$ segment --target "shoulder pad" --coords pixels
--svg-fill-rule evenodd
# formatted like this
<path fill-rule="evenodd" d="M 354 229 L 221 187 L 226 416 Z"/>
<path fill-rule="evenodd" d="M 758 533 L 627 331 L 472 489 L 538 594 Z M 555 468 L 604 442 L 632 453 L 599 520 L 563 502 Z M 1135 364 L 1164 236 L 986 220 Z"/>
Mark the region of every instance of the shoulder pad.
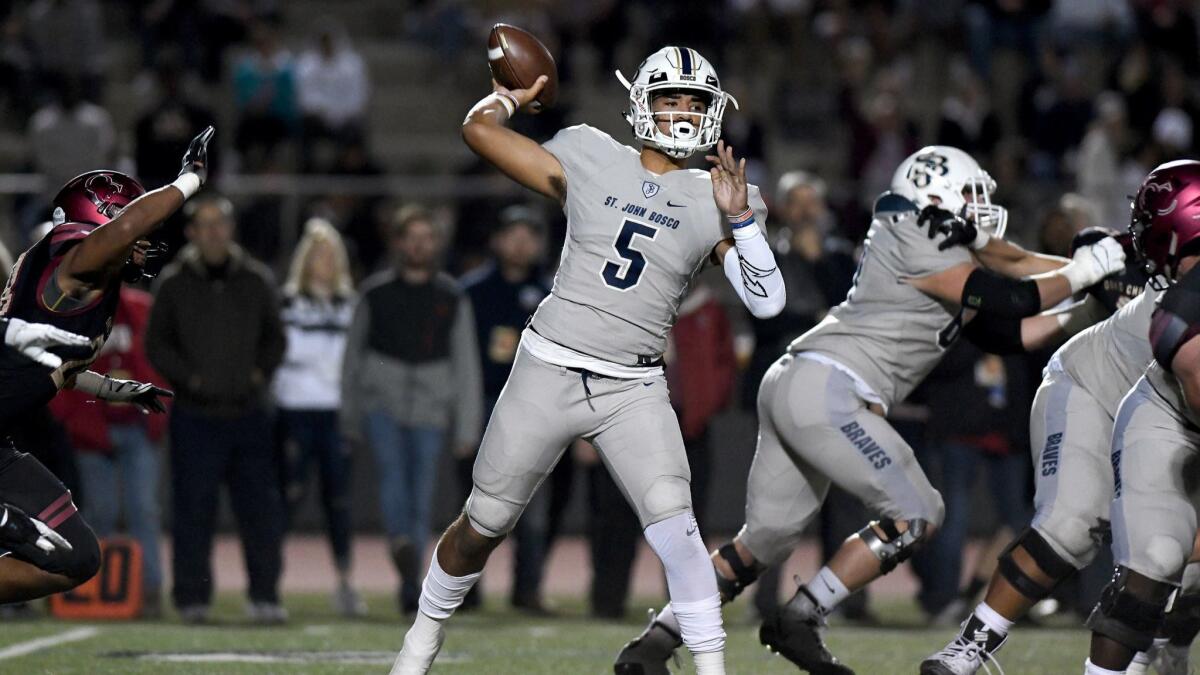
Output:
<path fill-rule="evenodd" d="M 1171 365 L 1174 357 L 1182 345 L 1200 333 L 1200 267 L 1187 275 L 1164 293 L 1153 315 L 1150 333 L 1151 344 L 1155 358 L 1164 369 L 1171 373 Z"/>
<path fill-rule="evenodd" d="M 919 211 L 916 205 L 908 199 L 893 192 L 885 192 L 876 199 L 873 209 L 873 213 L 877 215 L 885 213 L 899 213 L 909 211 L 915 212 Z"/>

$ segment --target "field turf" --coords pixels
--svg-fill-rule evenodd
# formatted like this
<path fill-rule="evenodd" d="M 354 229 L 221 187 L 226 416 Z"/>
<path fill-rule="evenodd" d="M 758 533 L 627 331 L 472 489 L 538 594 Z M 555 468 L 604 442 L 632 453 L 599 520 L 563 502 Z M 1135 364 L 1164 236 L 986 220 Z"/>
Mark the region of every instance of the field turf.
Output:
<path fill-rule="evenodd" d="M 287 626 L 263 628 L 246 624 L 238 597 L 221 595 L 210 626 L 181 626 L 171 613 L 162 621 L 125 623 L 79 623 L 35 619 L 0 623 L 0 673 L 386 673 L 405 628 L 387 595 L 370 596 L 371 615 L 362 621 L 346 621 L 329 612 L 326 596 L 294 593 L 284 601 L 293 616 Z M 486 609 L 455 617 L 434 673 L 535 674 L 610 673 L 610 660 L 622 643 L 640 631 L 643 622 L 633 613 L 624 624 L 587 619 L 578 603 L 565 603 L 558 617 L 531 618 L 509 611 L 496 599 Z M 830 647 L 861 675 L 915 674 L 920 660 L 943 645 L 954 630 L 926 628 L 910 602 L 892 601 L 878 607 L 887 628 L 860 628 L 835 625 L 829 637 Z M 1061 621 L 1058 628 L 1020 629 L 1000 655 L 1000 663 L 1007 675 L 1059 675 L 1081 672 L 1089 638 L 1083 630 Z M 784 660 L 767 653 L 757 642 L 756 627 L 747 624 L 741 603 L 727 611 L 729 673 L 798 673 Z M 45 638 L 40 649 L 21 654 L 33 641 Z M 682 672 L 692 673 L 690 659 L 685 657 Z"/>

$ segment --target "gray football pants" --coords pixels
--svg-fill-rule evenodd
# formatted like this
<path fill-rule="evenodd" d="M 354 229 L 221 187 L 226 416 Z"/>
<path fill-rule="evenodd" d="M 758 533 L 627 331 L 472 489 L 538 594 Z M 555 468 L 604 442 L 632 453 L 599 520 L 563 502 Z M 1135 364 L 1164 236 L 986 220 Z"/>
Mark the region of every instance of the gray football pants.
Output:
<path fill-rule="evenodd" d="M 473 488 L 464 510 L 475 530 L 492 538 L 510 532 L 534 493 L 559 460 L 564 449 L 578 437 L 590 441 L 644 527 L 691 509 L 690 473 L 677 416 L 670 404 L 666 378 L 660 375 L 636 379 L 606 378 L 549 364 L 520 348 L 510 375 L 489 420 L 473 470 Z"/>
<path fill-rule="evenodd" d="M 1063 371 L 1050 371 L 1039 386 L 1031 408 L 1030 434 L 1035 486 L 1033 527 L 1057 554 L 1077 569 L 1084 569 L 1094 558 L 1099 548 L 1102 522 L 1108 518 L 1113 492 L 1112 468 L 1110 458 L 1113 420 L 1097 400 Z"/>
<path fill-rule="evenodd" d="M 1185 564 L 1192 552 L 1197 520 L 1195 509 L 1187 490 L 1186 480 L 1196 473 L 1200 435 L 1192 428 L 1154 390 L 1144 377 L 1123 400 L 1114 425 L 1111 462 L 1114 476 L 1114 499 L 1111 504 L 1114 556 L 1117 563 L 1157 581 L 1179 585 Z"/>
<path fill-rule="evenodd" d="M 912 449 L 884 418 L 870 411 L 856 392 L 851 377 L 830 365 L 786 353 L 772 365 L 763 378 L 758 397 L 759 432 L 757 446 L 748 481 L 745 523 L 738 537 L 758 562 L 769 565 L 782 561 L 793 549 L 809 522 L 817 513 L 832 482 L 883 516 L 896 520 L 923 519 L 937 527 L 945 514 L 942 500 L 919 466 Z"/>

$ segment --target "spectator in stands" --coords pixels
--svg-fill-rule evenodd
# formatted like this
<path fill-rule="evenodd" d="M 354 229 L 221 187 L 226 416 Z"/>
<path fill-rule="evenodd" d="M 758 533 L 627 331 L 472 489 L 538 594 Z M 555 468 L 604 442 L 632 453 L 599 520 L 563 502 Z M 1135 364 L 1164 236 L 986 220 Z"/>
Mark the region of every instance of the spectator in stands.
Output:
<path fill-rule="evenodd" d="M 950 91 L 943 101 L 936 139 L 936 143 L 957 147 L 971 154 L 980 162 L 986 164 L 1002 135 L 1002 131 L 999 119 L 991 109 L 987 91 L 978 76 L 961 60 L 954 60 L 950 68 Z"/>
<path fill-rule="evenodd" d="M 286 340 L 280 320 L 278 296 L 269 270 L 232 242 L 235 228 L 233 205 L 225 198 L 211 193 L 192 198 L 185 209 L 189 243 L 161 276 L 146 335 L 146 349 L 152 363 L 166 378 L 177 396 L 170 415 L 174 602 L 185 622 L 206 622 L 214 591 L 211 558 L 220 484 L 227 483 L 243 546 L 249 583 L 247 612 L 252 622 L 281 623 L 288 617 L 278 595 L 285 513 L 278 483 L 279 471 L 268 404 L 268 384 L 284 355 Z"/>
<path fill-rule="evenodd" d="M 105 109 L 84 99 L 79 79 L 62 77 L 49 80 L 56 94 L 53 100 L 35 113 L 30 120 L 28 127 L 28 137 L 33 168 L 45 176 L 48 190 L 57 191 L 58 187 L 83 172 L 111 164 L 114 159 L 117 137 L 112 118 Z M 46 217 L 47 205 L 53 197 L 54 192 L 47 192 L 25 215 L 22 223 L 25 231 Z"/>
<path fill-rule="evenodd" d="M 342 444 L 337 422 L 341 389 L 341 366 L 355 297 L 346 251 L 339 233 L 325 220 L 311 219 L 295 251 L 283 291 L 283 321 L 287 338 L 287 350 L 273 383 L 274 398 L 278 407 L 283 458 L 284 494 L 290 515 L 294 514 L 308 493 L 309 471 L 315 463 L 320 485 L 320 498 L 339 582 L 333 598 L 334 608 L 345 617 L 364 616 L 367 607 L 351 585 L 351 460 L 348 446 Z"/>
<path fill-rule="evenodd" d="M 1121 189 L 1121 162 L 1128 136 L 1124 101 L 1119 94 L 1104 91 L 1096 100 L 1097 116 L 1081 145 L 1077 165 L 1077 179 L 1078 191 L 1083 197 L 1096 205 L 1098 212 L 1097 224 L 1119 230 L 1126 228 L 1129 217 L 1129 197 Z"/>
<path fill-rule="evenodd" d="M 185 87 L 183 64 L 177 53 L 167 53 L 159 58 L 154 71 L 157 87 L 158 100 L 136 123 L 134 135 L 136 164 L 138 175 L 145 184 L 152 185 L 169 183 L 178 172 L 178 161 L 174 158 L 186 148 L 194 130 L 215 123 L 215 117 L 212 111 L 189 95 Z"/>
<path fill-rule="evenodd" d="M 118 515 L 122 514 L 126 529 L 142 548 L 143 617 L 157 617 L 161 614 L 160 509 L 159 504 L 160 448 L 166 425 L 165 416 L 143 414 L 133 405 L 104 403 L 78 390 L 63 390 L 50 404 L 51 410 L 66 428 L 77 454 L 76 459 L 84 487 L 82 507 L 97 536 L 103 538 L 117 534 Z M 111 333 L 92 369 L 102 374 L 166 386 L 165 381 L 155 372 L 146 355 L 144 336 L 152 301 L 150 294 L 126 285 L 122 287 Z"/>
<path fill-rule="evenodd" d="M 545 224 L 537 213 L 523 206 L 511 206 L 502 212 L 492 238 L 493 259 L 462 279 L 463 289 L 471 300 L 482 371 L 484 405 L 482 419 L 487 420 L 506 382 L 519 346 L 521 332 L 538 304 L 549 294 L 549 286 L 541 274 L 540 265 L 545 245 Z M 545 612 L 540 591 L 546 553 L 549 508 L 548 491 L 545 486 L 535 494 L 514 531 L 516 546 L 511 602 L 517 608 L 537 613 Z M 457 458 L 459 482 L 465 496 L 471 491 L 475 448 L 470 448 L 471 452 Z"/>
<path fill-rule="evenodd" d="M 302 155 L 302 170 L 329 173 L 333 164 L 332 157 L 318 164 L 315 157 L 318 143 L 323 140 L 331 141 L 333 146 L 325 155 L 330 155 L 343 143 L 363 138 L 366 108 L 369 92 L 368 74 L 362 58 L 354 49 L 346 32 L 329 17 L 321 21 L 315 44 L 299 56 L 296 68 L 297 93 L 303 120 Z"/>
<path fill-rule="evenodd" d="M 417 206 L 403 207 L 395 217 L 389 243 L 395 266 L 364 281 L 348 335 L 343 368 L 342 431 L 351 438 L 365 438 L 375 454 L 383 519 L 394 564 L 402 579 L 397 599 L 402 612 L 411 613 L 417 609 L 423 563 L 431 529 L 431 510 L 439 457 L 448 443 L 457 457 L 475 452 L 480 437 L 482 398 L 480 367 L 471 302 L 452 278 L 439 270 L 444 238 L 428 212 Z"/>
<path fill-rule="evenodd" d="M 37 0 L 30 4 L 26 14 L 26 26 L 32 47 L 38 77 L 43 80 L 49 77 L 61 77 L 76 81 L 84 98 L 93 101 L 100 101 L 104 72 L 107 62 L 104 45 L 107 39 L 105 20 L 106 13 L 98 0 Z M 114 31 L 119 27 L 110 25 L 108 29 Z"/>
<path fill-rule="evenodd" d="M 710 426 L 713 418 L 727 407 L 732 397 L 737 367 L 734 350 L 732 325 L 726 312 L 709 286 L 698 283 L 680 304 L 677 322 L 669 336 L 666 372 L 672 405 L 678 416 L 690 468 L 693 510 L 698 521 L 706 521 L 711 464 Z"/>
<path fill-rule="evenodd" d="M 296 97 L 295 68 L 291 54 L 280 44 L 273 21 L 257 20 L 250 27 L 252 49 L 238 61 L 233 70 L 234 97 L 239 117 L 234 141 L 244 155 L 246 165 L 254 170 L 266 163 L 279 144 L 289 140 L 294 134 L 298 113 Z"/>

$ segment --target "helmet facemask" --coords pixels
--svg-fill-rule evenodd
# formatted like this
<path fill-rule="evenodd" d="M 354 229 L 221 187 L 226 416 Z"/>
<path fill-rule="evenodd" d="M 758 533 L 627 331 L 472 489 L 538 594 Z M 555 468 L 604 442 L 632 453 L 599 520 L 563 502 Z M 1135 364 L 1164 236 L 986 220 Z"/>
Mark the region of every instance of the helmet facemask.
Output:
<path fill-rule="evenodd" d="M 632 83 L 618 70 L 616 76 L 629 92 L 629 106 L 623 117 L 631 124 L 636 139 L 676 159 L 684 159 L 700 151 L 705 151 L 715 146 L 720 137 L 723 117 L 727 103 L 732 102 L 735 109 L 739 106 L 736 100 L 721 89 L 714 70 L 692 50 L 686 50 L 688 63 L 698 63 L 697 67 L 688 71 L 693 74 L 683 74 L 660 60 L 667 51 L 684 52 L 676 48 L 666 48 L 648 58 L 641 66 Z M 688 94 L 705 99 L 708 103 L 705 112 L 679 111 L 653 111 L 653 102 L 655 98 L 670 93 Z M 670 133 L 664 133 L 657 122 L 668 119 Z"/>
<path fill-rule="evenodd" d="M 978 228 L 997 238 L 1002 238 L 1006 230 L 1008 217 L 1007 209 L 991 202 L 991 194 L 996 190 L 996 183 L 987 173 L 981 169 L 976 177 L 968 180 L 962 191 L 964 200 L 961 216 L 965 219 L 973 221 Z"/>

